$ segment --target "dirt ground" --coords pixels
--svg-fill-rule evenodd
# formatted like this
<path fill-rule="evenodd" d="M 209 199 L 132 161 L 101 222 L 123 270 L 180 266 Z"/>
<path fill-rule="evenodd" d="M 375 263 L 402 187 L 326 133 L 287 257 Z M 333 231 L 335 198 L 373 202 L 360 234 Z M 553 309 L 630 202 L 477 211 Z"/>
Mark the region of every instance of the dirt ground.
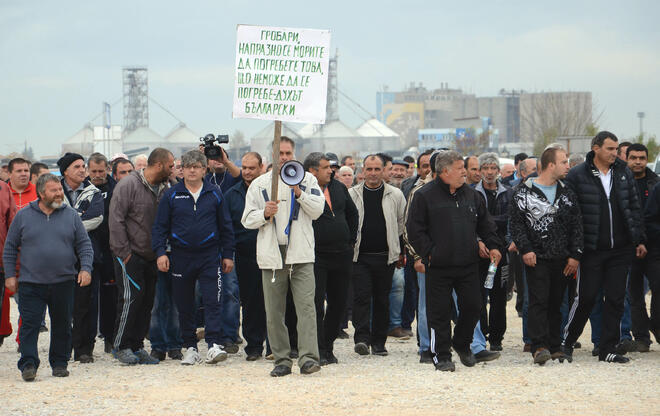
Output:
<path fill-rule="evenodd" d="M 52 377 L 47 358 L 49 334 L 41 334 L 38 347 L 42 363 L 35 382 L 24 383 L 16 366 L 18 355 L 13 337 L 7 338 L 0 350 L 0 415 L 129 415 L 300 415 L 314 414 L 351 415 L 436 415 L 440 414 L 461 415 L 601 415 L 605 414 L 660 415 L 660 348 L 654 343 L 649 353 L 631 353 L 632 362 L 625 365 L 600 363 L 591 354 L 589 324 L 580 340 L 584 348 L 576 350 L 573 364 L 550 362 L 543 367 L 532 365 L 530 354 L 522 352 L 521 322 L 511 301 L 508 306 L 508 327 L 501 359 L 467 369 L 458 362 L 456 373 L 435 372 L 432 365 L 418 363 L 416 340 L 397 341 L 390 338 L 386 346 L 390 354 L 386 357 L 373 356 L 361 357 L 354 353 L 352 340 L 337 340 L 335 352 L 340 364 L 327 366 L 314 375 L 301 376 L 295 364 L 292 375 L 282 378 L 269 378 L 272 361 L 246 362 L 243 350 L 215 366 L 203 364 L 187 367 L 169 359 L 155 366 L 121 366 L 109 355 L 103 353 L 103 341 L 97 342 L 94 364 L 69 363 L 70 376 L 64 379 Z M 12 300 L 12 322 L 16 322 L 17 310 Z M 200 352 L 205 354 L 205 346 L 200 342 Z"/>

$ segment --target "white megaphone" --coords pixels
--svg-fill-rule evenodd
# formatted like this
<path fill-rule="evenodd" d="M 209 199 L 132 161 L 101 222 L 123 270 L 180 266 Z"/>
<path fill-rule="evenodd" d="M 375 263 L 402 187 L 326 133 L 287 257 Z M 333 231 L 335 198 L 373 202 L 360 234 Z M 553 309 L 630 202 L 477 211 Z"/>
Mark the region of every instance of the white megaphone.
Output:
<path fill-rule="evenodd" d="M 291 160 L 284 163 L 281 167 L 280 172 L 280 176 L 282 180 L 286 185 L 293 186 L 299 185 L 303 181 L 305 174 L 303 164 L 295 160 Z"/>

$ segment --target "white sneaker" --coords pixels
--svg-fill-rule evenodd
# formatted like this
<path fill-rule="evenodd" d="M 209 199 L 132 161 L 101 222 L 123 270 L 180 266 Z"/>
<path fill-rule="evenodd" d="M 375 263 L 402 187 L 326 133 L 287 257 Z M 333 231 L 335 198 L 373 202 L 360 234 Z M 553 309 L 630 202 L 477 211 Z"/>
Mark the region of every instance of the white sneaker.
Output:
<path fill-rule="evenodd" d="M 181 361 L 181 365 L 193 365 L 199 362 L 200 358 L 199 353 L 197 349 L 193 347 L 189 347 L 184 353 Z"/>
<path fill-rule="evenodd" d="M 214 364 L 226 360 L 227 356 L 227 352 L 223 348 L 222 346 L 214 343 L 212 348 L 209 349 L 207 353 L 206 362 L 208 364 Z"/>

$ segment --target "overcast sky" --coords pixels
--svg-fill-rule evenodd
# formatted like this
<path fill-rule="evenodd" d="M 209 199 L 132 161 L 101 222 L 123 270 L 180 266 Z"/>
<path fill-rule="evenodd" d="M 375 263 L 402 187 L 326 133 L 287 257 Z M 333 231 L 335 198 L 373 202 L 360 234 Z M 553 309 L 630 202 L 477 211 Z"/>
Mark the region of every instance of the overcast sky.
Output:
<path fill-rule="evenodd" d="M 442 81 L 484 97 L 497 94 L 500 88 L 534 91 L 592 91 L 596 108 L 603 113 L 598 125 L 626 139 L 639 132 L 638 110 L 646 112 L 644 131 L 660 136 L 660 1 L 553 1 L 535 5 L 528 1 L 449 2 L 441 1 L 248 1 L 244 2 L 196 1 L 48 1 L 0 0 L 0 154 L 21 150 L 26 139 L 38 156 L 59 153 L 61 144 L 101 111 L 101 103 L 120 101 L 122 93 L 121 69 L 125 66 L 146 65 L 149 69 L 149 94 L 199 134 L 243 131 L 248 138 L 265 126 L 265 121 L 231 119 L 236 24 L 248 24 L 327 29 L 332 30 L 332 49 L 339 48 L 339 88 L 374 114 L 376 93 L 384 84 L 397 91 L 413 80 L 435 89 Z M 150 103 L 151 128 L 164 136 L 178 121 Z M 340 100 L 340 115 L 353 128 L 362 121 Z M 112 110 L 113 124 L 121 124 L 122 108 L 118 103 Z"/>

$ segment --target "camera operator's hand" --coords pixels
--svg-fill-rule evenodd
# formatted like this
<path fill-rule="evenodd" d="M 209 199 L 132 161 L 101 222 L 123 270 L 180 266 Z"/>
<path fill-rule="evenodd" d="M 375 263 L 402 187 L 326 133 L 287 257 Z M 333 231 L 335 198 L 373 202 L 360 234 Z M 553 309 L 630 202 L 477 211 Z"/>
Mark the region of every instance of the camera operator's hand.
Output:
<path fill-rule="evenodd" d="M 277 213 L 278 209 L 278 205 L 279 201 L 267 201 L 265 206 L 264 213 L 264 218 L 267 219 L 271 218 L 273 216 Z"/>
<path fill-rule="evenodd" d="M 222 272 L 225 273 L 229 273 L 233 270 L 234 264 L 233 260 L 231 259 L 223 259 L 222 262 Z"/>
<path fill-rule="evenodd" d="M 166 255 L 161 255 L 157 260 L 157 264 L 158 270 L 162 272 L 166 272 L 168 271 L 170 266 L 169 259 Z"/>

